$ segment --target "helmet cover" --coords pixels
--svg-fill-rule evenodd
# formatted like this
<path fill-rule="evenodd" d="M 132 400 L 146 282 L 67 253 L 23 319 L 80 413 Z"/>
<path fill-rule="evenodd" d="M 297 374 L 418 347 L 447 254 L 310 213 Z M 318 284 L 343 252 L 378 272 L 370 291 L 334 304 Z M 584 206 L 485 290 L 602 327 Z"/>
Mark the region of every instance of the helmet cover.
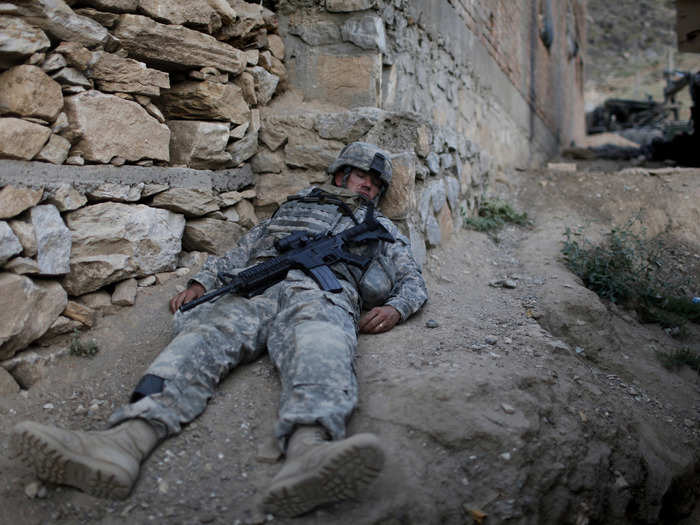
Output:
<path fill-rule="evenodd" d="M 336 159 L 329 167 L 327 171 L 331 176 L 340 169 L 345 166 L 349 166 L 360 169 L 367 172 L 373 172 L 378 175 L 385 189 L 389 186 L 392 176 L 392 164 L 389 153 L 375 145 L 364 142 L 353 142 L 343 148 Z"/>

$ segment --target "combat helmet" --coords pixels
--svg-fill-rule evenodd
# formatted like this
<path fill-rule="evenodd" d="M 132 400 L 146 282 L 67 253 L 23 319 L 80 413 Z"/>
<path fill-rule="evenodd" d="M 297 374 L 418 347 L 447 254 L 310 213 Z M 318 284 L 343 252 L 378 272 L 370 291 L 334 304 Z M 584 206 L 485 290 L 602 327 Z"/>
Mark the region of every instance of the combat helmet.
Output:
<path fill-rule="evenodd" d="M 386 151 L 373 144 L 362 142 L 353 142 L 343 148 L 336 159 L 328 168 L 327 172 L 331 177 L 340 169 L 347 166 L 357 168 L 369 172 L 373 172 L 377 173 L 383 186 L 380 190 L 379 199 L 385 193 L 392 179 L 392 163 L 390 159 L 390 154 Z"/>

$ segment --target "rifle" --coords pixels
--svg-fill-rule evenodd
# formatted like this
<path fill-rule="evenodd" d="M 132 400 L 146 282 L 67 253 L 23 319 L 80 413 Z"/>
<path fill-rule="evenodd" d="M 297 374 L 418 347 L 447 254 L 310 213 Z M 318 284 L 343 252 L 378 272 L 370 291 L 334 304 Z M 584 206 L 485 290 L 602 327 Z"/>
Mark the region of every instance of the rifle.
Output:
<path fill-rule="evenodd" d="M 274 284 L 283 280 L 290 269 L 300 269 L 311 276 L 323 290 L 338 293 L 342 291 L 342 286 L 329 266 L 341 261 L 365 270 L 371 261 L 371 257 L 363 257 L 344 250 L 346 244 L 359 244 L 373 240 L 381 240 L 394 243 L 395 239 L 374 216 L 374 204 L 369 201 L 364 221 L 337 234 L 310 234 L 306 232 L 298 231 L 274 242 L 280 255 L 246 269 L 235 275 L 219 271 L 218 278 L 225 285 L 181 306 L 180 311 L 184 312 L 227 293 L 235 293 L 249 298 L 261 293 Z"/>

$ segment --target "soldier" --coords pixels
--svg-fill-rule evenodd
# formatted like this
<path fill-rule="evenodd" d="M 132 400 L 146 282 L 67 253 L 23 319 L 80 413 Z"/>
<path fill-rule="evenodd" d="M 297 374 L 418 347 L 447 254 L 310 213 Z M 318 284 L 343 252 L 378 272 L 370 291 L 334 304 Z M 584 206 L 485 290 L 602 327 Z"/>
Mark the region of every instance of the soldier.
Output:
<path fill-rule="evenodd" d="M 364 219 L 369 199 L 377 204 L 391 182 L 392 166 L 388 152 L 368 143 L 356 142 L 345 147 L 329 168 L 330 184 L 306 189 L 288 199 L 271 218 L 254 227 L 224 257 L 210 257 L 181 293 L 172 298 L 175 338 L 157 357 L 137 385 L 129 402 L 109 418 L 110 430 L 95 432 L 68 431 L 32 422 L 21 422 L 13 431 L 13 446 L 42 480 L 73 486 L 98 497 L 126 498 L 137 480 L 141 461 L 164 439 L 180 432 L 182 426 L 202 414 L 218 383 L 237 365 L 254 360 L 267 350 L 281 376 L 282 394 L 275 431 L 281 449 L 286 455 L 285 463 L 263 496 L 263 505 L 266 511 L 285 517 L 301 515 L 320 505 L 353 497 L 376 478 L 384 465 L 384 453 L 376 435 L 365 433 L 345 438 L 346 422 L 357 402 L 358 389 L 353 367 L 358 332 L 384 333 L 417 311 L 427 299 L 425 284 L 412 255 L 408 241 L 391 221 L 377 212 L 377 220 L 397 239 L 394 243 L 375 241 L 354 249 L 373 258 L 366 270 L 338 262 L 331 267 L 343 287 L 339 294 L 322 290 L 313 279 L 300 270 L 290 270 L 285 279 L 250 299 L 230 294 L 183 313 L 178 308 L 216 286 L 218 271 L 233 272 L 277 255 L 274 241 L 297 231 L 337 234 Z"/>

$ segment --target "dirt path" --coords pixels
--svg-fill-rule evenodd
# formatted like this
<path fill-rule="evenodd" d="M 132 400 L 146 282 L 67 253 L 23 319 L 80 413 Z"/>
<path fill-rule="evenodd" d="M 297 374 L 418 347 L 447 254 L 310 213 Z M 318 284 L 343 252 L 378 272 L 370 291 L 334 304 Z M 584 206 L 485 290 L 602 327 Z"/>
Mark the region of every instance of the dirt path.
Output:
<path fill-rule="evenodd" d="M 487 235 L 461 229 L 446 247 L 431 252 L 425 271 L 431 300 L 416 317 L 387 334 L 361 337 L 357 367 L 362 397 L 349 431 L 372 431 L 380 435 L 389 452 L 388 466 L 364 499 L 323 509 L 296 520 L 272 520 L 279 523 L 320 524 L 470 524 L 479 511 L 489 515 L 485 523 L 654 523 L 662 513 L 676 523 L 693 493 L 685 488 L 697 480 L 700 389 L 697 373 L 669 373 L 658 364 L 651 349 L 679 345 L 657 326 L 639 325 L 630 314 L 606 307 L 563 267 L 557 256 L 564 227 L 582 224 L 602 228 L 642 203 L 654 209 L 653 228 L 670 224 L 682 239 L 699 241 L 700 174 L 687 172 L 658 175 L 593 173 L 513 173 L 507 185 L 496 180 L 492 187 L 536 220 L 534 229 L 505 228 L 497 245 Z M 236 371 L 224 382 L 202 417 L 159 447 L 144 464 L 139 483 L 128 501 L 102 501 L 66 488 L 48 487 L 42 498 L 27 498 L 24 488 L 33 480 L 28 470 L 8 457 L 8 429 L 25 418 L 73 428 L 99 429 L 113 409 L 124 402 L 145 366 L 169 340 L 170 316 L 165 303 L 185 279 L 141 291 L 135 306 L 102 318 L 89 335 L 97 340 L 101 352 L 89 359 L 66 355 L 43 367 L 43 379 L 21 393 L 0 399 L 0 471 L 0 523 L 264 523 L 271 519 L 256 510 L 259 496 L 280 466 L 260 460 L 260 446 L 270 445 L 279 389 L 275 371 L 267 358 Z M 513 280 L 515 288 L 492 286 L 503 279 Z"/>

